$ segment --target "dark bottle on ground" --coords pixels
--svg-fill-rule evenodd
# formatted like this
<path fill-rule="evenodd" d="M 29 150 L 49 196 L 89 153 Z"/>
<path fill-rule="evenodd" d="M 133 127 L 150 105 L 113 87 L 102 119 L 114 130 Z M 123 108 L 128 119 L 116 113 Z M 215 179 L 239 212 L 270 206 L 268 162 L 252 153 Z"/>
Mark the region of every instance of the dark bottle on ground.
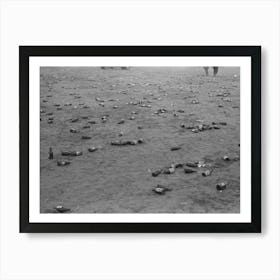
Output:
<path fill-rule="evenodd" d="M 49 154 L 48 159 L 53 159 L 53 151 L 51 146 L 49 149 Z"/>

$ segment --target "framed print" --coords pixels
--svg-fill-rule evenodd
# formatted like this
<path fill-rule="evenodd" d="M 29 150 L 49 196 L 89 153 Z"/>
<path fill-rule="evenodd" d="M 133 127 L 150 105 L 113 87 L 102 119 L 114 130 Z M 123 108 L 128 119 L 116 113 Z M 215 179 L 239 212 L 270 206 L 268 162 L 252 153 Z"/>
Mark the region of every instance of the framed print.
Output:
<path fill-rule="evenodd" d="M 19 46 L 20 105 L 20 232 L 153 232 L 157 233 L 202 232 L 261 232 L 261 46 Z"/>

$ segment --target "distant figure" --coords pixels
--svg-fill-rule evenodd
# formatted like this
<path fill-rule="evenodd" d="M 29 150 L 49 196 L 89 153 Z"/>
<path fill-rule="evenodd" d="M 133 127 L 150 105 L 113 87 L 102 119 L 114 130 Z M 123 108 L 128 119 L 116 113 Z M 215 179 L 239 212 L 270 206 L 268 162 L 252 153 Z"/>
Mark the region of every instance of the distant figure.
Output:
<path fill-rule="evenodd" d="M 218 72 L 218 67 L 212 67 L 213 69 L 213 76 L 216 76 Z M 205 71 L 206 76 L 210 75 L 209 74 L 209 67 L 203 67 Z"/>
<path fill-rule="evenodd" d="M 210 74 L 208 73 L 209 67 L 203 67 L 205 71 L 206 76 L 207 76 Z"/>
<path fill-rule="evenodd" d="M 216 76 L 218 72 L 218 67 L 213 67 L 213 76 Z"/>

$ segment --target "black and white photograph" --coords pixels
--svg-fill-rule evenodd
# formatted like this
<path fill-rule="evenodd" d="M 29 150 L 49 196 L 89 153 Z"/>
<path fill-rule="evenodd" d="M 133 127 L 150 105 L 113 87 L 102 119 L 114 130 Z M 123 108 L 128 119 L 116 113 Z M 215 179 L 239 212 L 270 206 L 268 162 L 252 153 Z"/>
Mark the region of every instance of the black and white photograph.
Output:
<path fill-rule="evenodd" d="M 22 46 L 20 50 L 21 80 L 21 171 L 21 218 L 22 228 L 31 223 L 38 231 L 119 232 L 142 232 L 259 231 L 259 182 L 256 171 L 259 166 L 250 164 L 259 162 L 259 112 L 260 104 L 259 69 L 260 47 L 252 47 L 175 47 L 131 47 L 127 46 L 113 47 L 98 47 Z"/>
<path fill-rule="evenodd" d="M 212 66 L 198 67 L 136 67 L 122 65 L 118 67 L 40 67 L 40 213 L 240 213 L 240 68 Z"/>

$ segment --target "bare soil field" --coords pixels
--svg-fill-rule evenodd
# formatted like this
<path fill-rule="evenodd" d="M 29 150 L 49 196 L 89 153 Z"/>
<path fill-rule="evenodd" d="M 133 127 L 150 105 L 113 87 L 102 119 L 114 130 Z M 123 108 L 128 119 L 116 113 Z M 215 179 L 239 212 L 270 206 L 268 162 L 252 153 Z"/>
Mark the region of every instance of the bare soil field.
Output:
<path fill-rule="evenodd" d="M 40 84 L 40 209 L 41 213 L 51 213 L 58 204 L 70 209 L 71 213 L 240 213 L 240 141 L 240 92 L 239 67 L 221 67 L 216 78 L 210 75 L 206 77 L 202 67 L 132 67 L 127 70 L 115 69 L 103 69 L 95 67 L 41 67 Z M 152 190 L 159 184 L 171 190 L 160 195 Z M 82 151 L 82 156 L 61 155 L 61 151 Z M 133 145 L 112 145 L 112 141 L 131 140 Z M 217 191 L 216 185 L 222 182 L 226 183 L 226 190 Z M 58 166 L 57 161 L 69 161 L 70 165 Z M 50 146 L 53 150 L 54 158 L 48 159 Z M 88 152 L 89 147 L 96 147 L 96 151 Z M 203 176 L 203 172 L 210 170 L 209 176 Z M 160 170 L 160 174 L 152 176 L 155 170 Z M 191 169 L 190 173 L 186 173 L 184 169 Z M 143 139 L 142 143 L 132 141 Z M 189 162 L 195 166 L 185 166 Z"/>

